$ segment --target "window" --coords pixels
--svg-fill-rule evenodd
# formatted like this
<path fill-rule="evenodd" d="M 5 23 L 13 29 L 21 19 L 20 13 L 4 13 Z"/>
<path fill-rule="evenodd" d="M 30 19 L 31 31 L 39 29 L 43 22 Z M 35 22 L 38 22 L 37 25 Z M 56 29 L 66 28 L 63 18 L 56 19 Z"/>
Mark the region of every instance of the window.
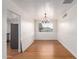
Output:
<path fill-rule="evenodd" d="M 39 32 L 52 32 L 53 30 L 53 24 L 51 23 L 39 23 Z"/>

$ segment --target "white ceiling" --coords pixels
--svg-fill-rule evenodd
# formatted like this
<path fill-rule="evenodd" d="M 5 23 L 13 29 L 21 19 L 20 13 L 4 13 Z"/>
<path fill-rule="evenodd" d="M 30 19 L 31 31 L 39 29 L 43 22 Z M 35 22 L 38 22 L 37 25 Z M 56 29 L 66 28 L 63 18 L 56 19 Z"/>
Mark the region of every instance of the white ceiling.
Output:
<path fill-rule="evenodd" d="M 22 8 L 22 10 L 27 12 L 27 11 L 31 10 L 36 14 L 40 12 L 40 9 L 45 7 L 47 3 L 48 5 L 49 3 L 49 5 L 52 9 L 54 13 L 54 18 L 56 18 L 70 8 L 75 4 L 76 4 L 76 0 L 75 0 L 70 4 L 63 4 L 64 0 L 11 0 L 18 5 L 18 6 Z M 52 13 L 51 11 L 50 13 Z"/>

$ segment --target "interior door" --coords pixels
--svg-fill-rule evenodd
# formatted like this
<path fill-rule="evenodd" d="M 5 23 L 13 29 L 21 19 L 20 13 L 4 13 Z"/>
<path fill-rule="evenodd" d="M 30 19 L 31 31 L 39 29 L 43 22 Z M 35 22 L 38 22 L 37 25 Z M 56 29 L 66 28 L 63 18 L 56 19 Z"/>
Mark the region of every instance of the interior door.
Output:
<path fill-rule="evenodd" d="M 18 24 L 11 24 L 11 40 L 10 44 L 12 49 L 18 49 Z"/>

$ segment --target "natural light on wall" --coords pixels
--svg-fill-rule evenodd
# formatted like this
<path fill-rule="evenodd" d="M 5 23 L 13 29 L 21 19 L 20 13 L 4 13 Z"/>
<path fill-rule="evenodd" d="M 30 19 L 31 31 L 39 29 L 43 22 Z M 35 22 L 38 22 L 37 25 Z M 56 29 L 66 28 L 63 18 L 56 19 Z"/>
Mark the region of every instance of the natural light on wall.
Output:
<path fill-rule="evenodd" d="M 43 18 L 45 13 L 46 13 L 48 18 L 53 19 L 54 15 L 54 10 L 50 5 L 49 3 L 45 3 L 47 4 L 43 6 L 38 10 L 38 17 L 39 19 Z"/>

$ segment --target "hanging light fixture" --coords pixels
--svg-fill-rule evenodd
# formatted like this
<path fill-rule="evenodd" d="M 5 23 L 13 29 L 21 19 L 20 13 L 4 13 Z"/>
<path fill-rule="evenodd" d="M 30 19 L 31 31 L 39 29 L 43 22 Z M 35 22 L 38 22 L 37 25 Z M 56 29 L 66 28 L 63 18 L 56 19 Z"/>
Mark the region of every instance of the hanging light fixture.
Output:
<path fill-rule="evenodd" d="M 50 22 L 47 16 L 47 15 L 46 11 L 44 14 L 44 18 L 42 18 L 41 23 L 50 23 Z"/>
<path fill-rule="evenodd" d="M 51 22 L 51 18 L 52 20 L 54 16 L 54 11 L 52 7 L 51 7 L 49 3 L 45 3 L 47 4 L 43 7 L 41 7 L 38 13 L 39 19 L 41 20 L 40 23 L 50 23 Z"/>

